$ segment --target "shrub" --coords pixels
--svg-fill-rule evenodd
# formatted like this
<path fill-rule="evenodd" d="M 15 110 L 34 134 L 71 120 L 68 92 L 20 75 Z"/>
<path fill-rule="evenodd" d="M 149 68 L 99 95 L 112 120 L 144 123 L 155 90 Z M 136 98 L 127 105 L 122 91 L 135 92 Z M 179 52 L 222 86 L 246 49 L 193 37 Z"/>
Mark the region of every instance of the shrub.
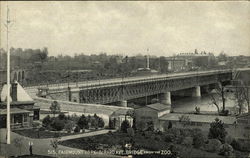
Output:
<path fill-rule="evenodd" d="M 205 145 L 205 150 L 211 152 L 215 152 L 219 151 L 219 148 L 222 143 L 217 139 L 210 139 L 208 143 L 208 144 Z"/>
<path fill-rule="evenodd" d="M 71 131 L 72 131 L 75 125 L 72 121 L 68 121 L 65 125 L 65 127 L 64 127 L 66 131 L 70 132 Z"/>
<path fill-rule="evenodd" d="M 99 128 L 103 128 L 105 124 L 103 119 L 100 117 L 98 119 L 98 126 Z"/>
<path fill-rule="evenodd" d="M 55 119 L 51 125 L 53 129 L 55 129 L 57 131 L 62 131 L 60 130 L 64 129 L 64 127 L 65 125 L 63 120 Z"/>
<path fill-rule="evenodd" d="M 126 120 L 124 120 L 121 125 L 121 132 L 122 130 L 125 134 L 126 133 L 128 128 L 130 128 L 130 125 L 128 121 Z"/>
<path fill-rule="evenodd" d="M 39 131 L 45 131 L 45 127 L 41 127 L 40 126 Z"/>
<path fill-rule="evenodd" d="M 52 120 L 48 114 L 43 120 L 42 123 L 44 127 L 48 127 L 52 122 Z"/>
<path fill-rule="evenodd" d="M 142 131 L 146 130 L 146 123 L 143 121 L 138 121 L 137 123 L 136 121 L 136 126 L 139 131 Z"/>
<path fill-rule="evenodd" d="M 78 126 L 76 126 L 74 130 L 75 134 L 76 133 L 80 132 L 80 127 Z"/>
<path fill-rule="evenodd" d="M 134 137 L 135 133 L 134 134 L 134 129 L 133 128 L 129 128 L 128 127 L 127 132 L 130 137 Z"/>
<path fill-rule="evenodd" d="M 147 121 L 147 130 L 150 131 L 154 131 L 154 125 L 153 121 L 149 121 L 148 123 Z"/>
<path fill-rule="evenodd" d="M 227 133 L 224 127 L 224 123 L 220 120 L 217 118 L 216 118 L 214 123 L 213 121 L 210 125 L 209 134 L 208 133 L 208 138 L 216 139 L 220 140 L 223 144 L 225 142 L 225 138 L 227 134 Z"/>
<path fill-rule="evenodd" d="M 199 148 L 202 147 L 205 143 L 205 138 L 203 134 L 201 133 L 197 133 L 193 138 L 193 144 L 195 148 Z"/>
<path fill-rule="evenodd" d="M 165 139 L 164 137 L 165 142 L 173 142 L 175 138 L 174 134 L 166 134 L 164 135 Z"/>
<path fill-rule="evenodd" d="M 32 127 L 36 128 L 40 126 L 40 123 L 38 122 L 33 122 L 32 125 Z"/>
<path fill-rule="evenodd" d="M 78 126 L 82 129 L 88 129 L 89 127 L 88 123 L 90 122 L 88 120 L 83 114 L 79 119 L 77 123 Z"/>
<path fill-rule="evenodd" d="M 115 118 L 113 121 L 110 117 L 109 122 L 109 128 L 111 129 L 115 129 Z"/>
<path fill-rule="evenodd" d="M 242 151 L 245 152 L 250 152 L 250 147 L 249 149 L 250 143 L 249 141 L 246 141 L 233 139 L 233 142 L 232 140 L 231 146 L 236 150 Z"/>
<path fill-rule="evenodd" d="M 226 136 L 225 141 L 225 143 L 230 144 L 232 143 L 233 139 L 231 136 Z"/>
<path fill-rule="evenodd" d="M 224 145 L 223 143 L 220 147 L 219 152 L 220 155 L 229 156 L 233 154 L 233 150 L 232 146 L 226 143 Z"/>
<path fill-rule="evenodd" d="M 62 120 L 66 120 L 67 118 L 64 113 L 60 113 L 58 116 L 59 119 Z"/>
<path fill-rule="evenodd" d="M 190 146 L 193 144 L 193 138 L 191 137 L 185 137 L 182 142 L 183 145 Z"/>

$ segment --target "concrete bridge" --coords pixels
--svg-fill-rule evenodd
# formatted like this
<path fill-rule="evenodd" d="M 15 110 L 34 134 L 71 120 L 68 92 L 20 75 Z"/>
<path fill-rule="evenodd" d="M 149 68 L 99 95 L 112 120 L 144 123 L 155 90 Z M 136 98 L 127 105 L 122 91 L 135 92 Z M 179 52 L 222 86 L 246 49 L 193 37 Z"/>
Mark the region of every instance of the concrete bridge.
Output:
<path fill-rule="evenodd" d="M 87 83 L 85 82 L 80 83 L 74 86 L 70 84 L 59 87 L 53 86 L 49 87 L 45 87 L 39 88 L 38 95 L 48 98 L 60 100 L 64 100 L 82 103 L 105 104 L 119 102 L 121 106 L 127 106 L 127 101 L 133 99 L 152 95 L 156 95 L 156 94 L 160 96 L 160 102 L 164 104 L 171 104 L 171 93 L 175 95 L 187 95 L 195 97 L 201 96 L 201 90 L 207 88 L 212 85 L 229 83 L 232 79 L 232 70 L 213 70 L 211 71 L 201 71 L 181 73 L 149 76 L 145 76 L 124 78 L 120 78 L 105 80 L 95 81 Z"/>

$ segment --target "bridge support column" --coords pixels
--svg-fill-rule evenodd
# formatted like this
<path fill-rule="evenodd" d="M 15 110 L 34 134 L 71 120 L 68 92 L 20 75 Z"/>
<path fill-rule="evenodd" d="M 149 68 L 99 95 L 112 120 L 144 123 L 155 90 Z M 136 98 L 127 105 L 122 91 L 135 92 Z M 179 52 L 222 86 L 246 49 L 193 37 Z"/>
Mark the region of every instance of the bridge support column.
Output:
<path fill-rule="evenodd" d="M 171 92 L 166 92 L 161 94 L 160 101 L 162 104 L 171 105 Z"/>
<path fill-rule="evenodd" d="M 120 105 L 123 107 L 127 107 L 127 101 L 126 100 L 122 100 L 121 102 L 120 100 Z"/>
<path fill-rule="evenodd" d="M 196 86 L 194 90 L 193 95 L 195 97 L 201 97 L 201 90 L 200 86 Z"/>

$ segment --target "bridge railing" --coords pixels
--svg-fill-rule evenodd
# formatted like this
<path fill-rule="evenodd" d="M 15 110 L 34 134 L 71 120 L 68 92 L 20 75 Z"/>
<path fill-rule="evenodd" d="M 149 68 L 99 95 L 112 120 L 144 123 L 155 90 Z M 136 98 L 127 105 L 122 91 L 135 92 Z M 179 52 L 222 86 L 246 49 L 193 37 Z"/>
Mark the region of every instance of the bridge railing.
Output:
<path fill-rule="evenodd" d="M 48 87 L 51 91 L 52 89 L 55 91 L 64 89 L 70 87 L 77 87 L 81 89 L 85 88 L 96 87 L 98 86 L 99 87 L 115 85 L 131 84 L 138 83 L 151 82 L 161 80 L 165 80 L 169 78 L 173 78 L 172 79 L 180 77 L 187 77 L 197 75 L 204 75 L 217 73 L 221 73 L 232 72 L 232 70 L 230 69 L 226 69 L 222 70 L 217 70 L 201 71 L 197 71 L 176 73 L 164 74 L 156 75 L 144 76 L 140 76 L 124 78 L 116 78 L 110 79 L 96 80 L 88 81 L 76 82 L 72 82 L 48 84 L 42 84 L 34 86 L 30 86 L 26 87 L 26 89 L 39 88 L 44 87 Z"/>

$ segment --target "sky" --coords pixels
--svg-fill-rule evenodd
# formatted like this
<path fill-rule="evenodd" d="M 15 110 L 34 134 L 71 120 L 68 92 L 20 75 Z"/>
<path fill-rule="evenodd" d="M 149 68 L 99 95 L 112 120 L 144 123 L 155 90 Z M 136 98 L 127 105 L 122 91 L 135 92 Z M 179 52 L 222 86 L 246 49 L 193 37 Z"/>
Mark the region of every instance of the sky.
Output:
<path fill-rule="evenodd" d="M 230 2 L 181 2 L 157 1 L 159 2 L 147 1 L 136 2 L 128 1 L 104 1 L 94 2 L 86 1 L 78 2 L 62 1 L 24 2 L 17 1 L 8 3 L 10 10 L 10 17 L 14 24 L 10 27 L 9 40 L 9 45 L 16 48 L 31 48 L 35 49 L 40 48 L 47 47 L 49 51 L 49 55 L 58 55 L 60 54 L 73 56 L 75 53 L 94 54 L 105 52 L 108 54 L 134 55 L 139 54 L 147 54 L 159 56 L 169 56 L 180 53 L 189 52 L 193 52 L 194 50 L 211 52 L 218 54 L 223 51 L 229 55 L 250 55 L 250 5 L 248 1 Z M 6 48 L 6 29 L 3 22 L 6 18 L 6 2 L 1 1 L 1 30 L 0 47 Z"/>

